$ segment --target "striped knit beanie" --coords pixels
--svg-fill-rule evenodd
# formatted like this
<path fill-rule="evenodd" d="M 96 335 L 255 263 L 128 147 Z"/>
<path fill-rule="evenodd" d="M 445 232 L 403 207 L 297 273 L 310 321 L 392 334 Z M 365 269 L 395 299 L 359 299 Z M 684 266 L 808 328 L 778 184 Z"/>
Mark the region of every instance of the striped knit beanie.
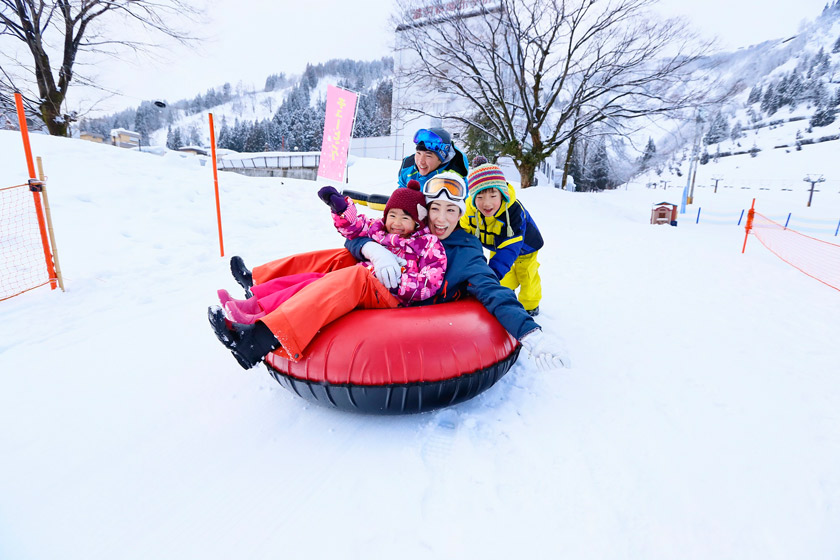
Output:
<path fill-rule="evenodd" d="M 472 203 L 475 205 L 475 198 L 477 194 L 484 190 L 491 188 L 495 188 L 499 190 L 505 202 L 510 202 L 510 195 L 506 179 L 500 167 L 492 164 L 486 163 L 475 168 L 469 173 L 468 177 L 469 195 Z"/>

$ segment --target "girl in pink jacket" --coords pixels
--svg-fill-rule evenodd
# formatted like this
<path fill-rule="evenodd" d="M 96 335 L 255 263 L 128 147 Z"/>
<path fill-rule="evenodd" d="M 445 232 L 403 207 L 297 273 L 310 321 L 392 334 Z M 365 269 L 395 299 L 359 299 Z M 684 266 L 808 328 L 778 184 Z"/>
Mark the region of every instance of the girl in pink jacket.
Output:
<path fill-rule="evenodd" d="M 441 287 L 446 269 L 446 254 L 442 244 L 429 230 L 425 223 L 426 214 L 425 197 L 420 191 L 419 182 L 412 180 L 407 187 L 396 189 L 387 202 L 382 218 L 369 218 L 359 213 L 350 199 L 339 194 L 335 188 L 330 186 L 320 189 L 318 195 L 331 208 L 335 228 L 346 238 L 369 237 L 405 261 L 399 285 L 390 291 L 402 306 L 433 297 Z M 253 296 L 246 300 L 233 300 L 226 290 L 219 290 L 219 297 L 230 320 L 240 323 L 252 323 L 274 310 L 281 304 L 307 285 L 323 277 L 324 273 L 303 273 L 281 277 L 266 283 L 252 286 Z M 359 264 L 365 267 L 373 274 L 373 266 L 369 261 Z"/>

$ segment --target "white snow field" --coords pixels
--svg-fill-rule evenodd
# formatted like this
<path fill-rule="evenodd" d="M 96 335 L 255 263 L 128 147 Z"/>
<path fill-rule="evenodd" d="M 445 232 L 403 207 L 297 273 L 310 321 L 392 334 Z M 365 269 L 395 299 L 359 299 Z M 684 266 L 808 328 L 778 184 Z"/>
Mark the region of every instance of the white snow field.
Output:
<path fill-rule="evenodd" d="M 788 177 L 794 191 L 700 187 L 677 227 L 649 225 L 652 203 L 680 201 L 681 189 L 653 190 L 641 182 L 604 193 L 573 193 L 540 186 L 519 193 L 547 240 L 539 258 L 543 283 L 541 326 L 567 339 L 573 367 L 542 374 L 525 355 L 497 385 L 470 401 L 437 412 L 397 417 L 358 416 L 312 405 L 280 387 L 261 366 L 245 372 L 213 336 L 205 316 L 218 288 L 237 289 L 227 267 L 230 255 L 240 255 L 252 266 L 290 253 L 338 246 L 342 241 L 311 181 L 220 176 L 225 259 L 219 255 L 211 168 L 176 155 L 163 157 L 74 140 L 32 136 L 33 152 L 43 157 L 67 293 L 40 288 L 0 303 L 0 558 L 7 560 L 382 558 L 792 559 L 834 559 L 840 550 L 840 293 L 783 263 L 752 238 L 742 255 L 743 227 L 693 220 L 697 209 L 737 214 L 757 195 L 757 209 L 829 222 L 840 219 L 840 187 L 826 182 L 808 210 L 803 174 L 818 171 L 840 179 L 836 142 L 723 159 L 717 165 L 761 165 L 756 172 Z M 355 159 L 349 173 L 353 190 L 390 194 L 399 162 Z M 19 133 L 0 130 L 0 188 L 25 182 L 26 167 Z"/>

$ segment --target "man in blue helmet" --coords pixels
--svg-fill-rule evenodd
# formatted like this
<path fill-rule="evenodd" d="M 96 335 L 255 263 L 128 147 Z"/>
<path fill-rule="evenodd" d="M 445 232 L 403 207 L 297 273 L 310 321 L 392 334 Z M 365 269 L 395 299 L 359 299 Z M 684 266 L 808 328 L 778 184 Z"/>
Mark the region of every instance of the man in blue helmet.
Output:
<path fill-rule="evenodd" d="M 398 179 L 399 187 L 406 187 L 408 182 L 413 179 L 418 181 L 422 187 L 428 179 L 444 171 L 452 171 L 465 178 L 468 173 L 468 161 L 465 155 L 455 147 L 450 134 L 442 128 L 419 129 L 413 139 L 417 147 L 414 155 L 408 156 L 403 160 Z"/>

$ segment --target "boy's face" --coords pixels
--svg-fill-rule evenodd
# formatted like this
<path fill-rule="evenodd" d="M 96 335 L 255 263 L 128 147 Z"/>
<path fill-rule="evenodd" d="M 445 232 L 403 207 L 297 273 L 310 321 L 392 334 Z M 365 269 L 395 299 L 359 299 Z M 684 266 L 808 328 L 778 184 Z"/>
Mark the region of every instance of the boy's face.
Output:
<path fill-rule="evenodd" d="M 428 222 L 431 232 L 440 239 L 445 239 L 455 230 L 458 225 L 461 213 L 459 208 L 456 204 L 443 200 L 435 200 L 428 206 Z"/>
<path fill-rule="evenodd" d="M 398 208 L 390 208 L 385 218 L 385 229 L 390 234 L 396 234 L 402 237 L 409 237 L 418 225 L 411 216 L 403 210 Z"/>
<path fill-rule="evenodd" d="M 441 161 L 435 153 L 431 151 L 417 150 L 415 154 L 415 163 L 421 175 L 425 176 L 437 169 L 441 165 Z"/>
<path fill-rule="evenodd" d="M 476 194 L 475 201 L 475 206 L 483 215 L 489 217 L 495 215 L 500 208 L 503 200 L 500 191 L 495 188 L 488 188 Z"/>

